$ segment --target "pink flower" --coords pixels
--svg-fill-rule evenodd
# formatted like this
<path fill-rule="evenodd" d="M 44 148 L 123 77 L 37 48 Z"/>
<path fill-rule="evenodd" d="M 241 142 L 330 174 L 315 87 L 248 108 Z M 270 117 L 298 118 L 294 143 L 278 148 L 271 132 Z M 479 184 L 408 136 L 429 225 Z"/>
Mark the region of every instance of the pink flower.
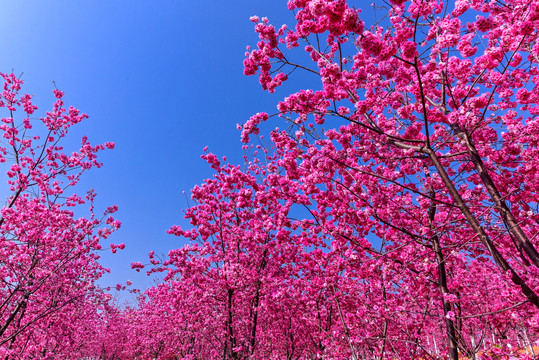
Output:
<path fill-rule="evenodd" d="M 312 14 L 316 16 L 320 16 L 325 15 L 326 11 L 326 1 L 324 0 L 314 0 L 310 2 L 309 7 L 310 10 Z"/>
<path fill-rule="evenodd" d="M 61 90 L 54 89 L 53 92 L 55 97 L 59 99 L 63 97 L 64 96 L 64 92 L 60 91 Z"/>

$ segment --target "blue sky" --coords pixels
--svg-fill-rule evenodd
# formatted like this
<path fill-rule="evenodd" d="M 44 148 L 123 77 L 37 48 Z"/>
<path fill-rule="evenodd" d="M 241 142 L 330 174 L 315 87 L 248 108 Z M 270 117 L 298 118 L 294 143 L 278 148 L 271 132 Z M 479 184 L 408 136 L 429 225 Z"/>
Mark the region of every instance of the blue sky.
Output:
<path fill-rule="evenodd" d="M 200 156 L 205 145 L 220 156 L 226 155 L 231 162 L 239 163 L 243 154 L 236 124 L 245 122 L 252 114 L 261 111 L 274 112 L 276 103 L 286 94 L 281 92 L 271 95 L 263 93 L 256 77 L 244 77 L 242 64 L 246 45 L 254 45 L 258 39 L 248 18 L 252 15 L 267 16 L 277 25 L 291 22 L 291 13 L 287 10 L 286 1 L 264 0 L 243 0 L 202 2 L 176 0 L 148 1 L 58 0 L 54 1 L 33 0 L 4 2 L 0 31 L 2 54 L 0 58 L 0 71 L 21 74 L 25 84 L 23 90 L 35 96 L 35 102 L 43 112 L 51 106 L 53 83 L 66 94 L 65 101 L 90 115 L 89 119 L 75 128 L 70 138 L 76 145 L 82 135 L 88 135 L 92 143 L 115 142 L 117 148 L 101 155 L 104 167 L 87 174 L 79 189 L 80 193 L 94 187 L 98 194 L 98 206 L 119 205 L 117 216 L 124 225 L 109 241 L 116 243 L 126 242 L 126 249 L 114 255 L 103 252 L 103 263 L 113 271 L 103 279 L 103 284 L 112 285 L 130 279 L 139 289 L 151 285 L 153 281 L 129 268 L 132 261 L 147 261 L 147 252 L 154 250 L 159 254 L 182 245 L 182 240 L 165 233 L 174 224 L 185 224 L 181 211 L 187 206 L 183 193 L 213 174 Z"/>

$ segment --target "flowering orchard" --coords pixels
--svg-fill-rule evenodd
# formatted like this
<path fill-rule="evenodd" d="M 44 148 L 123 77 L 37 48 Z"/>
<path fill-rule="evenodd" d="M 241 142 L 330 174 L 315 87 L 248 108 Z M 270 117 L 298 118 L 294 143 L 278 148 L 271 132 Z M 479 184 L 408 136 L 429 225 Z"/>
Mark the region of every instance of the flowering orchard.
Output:
<path fill-rule="evenodd" d="M 277 114 L 257 113 L 241 127 L 245 148 L 254 153 L 261 127 L 271 126 L 270 146 L 261 148 L 240 167 L 222 164 L 216 156 L 207 152 L 203 157 L 215 169 L 216 175 L 191 191 L 196 204 L 185 212 L 194 228 L 173 227 L 170 232 L 190 240 L 191 244 L 170 253 L 170 258 L 161 263 L 152 258 L 152 271 L 169 271 L 164 283 L 146 292 L 140 306 L 142 328 L 166 317 L 168 326 L 140 341 L 146 352 L 159 341 L 163 350 L 150 356 L 195 359 L 391 359 L 531 357 L 539 328 L 538 175 L 539 157 L 539 41 L 539 0 L 458 0 L 449 4 L 434 0 L 375 2 L 376 23 L 357 7 L 357 2 L 338 0 L 289 0 L 288 7 L 297 20 L 293 26 L 272 25 L 267 18 L 252 17 L 259 39 L 255 47 L 247 49 L 244 74 L 257 76 L 263 89 L 273 93 L 284 83 L 311 77 L 319 80 L 318 85 L 291 93 L 277 104 Z"/>
<path fill-rule="evenodd" d="M 84 356 L 102 359 L 459 359 L 532 359 L 539 334 L 539 88 L 539 0 L 458 0 L 449 4 L 434 0 L 396 0 L 375 2 L 376 22 L 358 7 L 358 2 L 339 0 L 289 0 L 288 7 L 297 20 L 290 26 L 273 26 L 267 18 L 252 17 L 259 41 L 245 53 L 244 74 L 257 76 L 263 89 L 275 93 L 284 82 L 300 83 L 308 76 L 318 84 L 284 96 L 275 113 L 258 113 L 240 127 L 247 154 L 243 165 L 228 164 L 206 150 L 203 157 L 216 174 L 191 190 L 195 203 L 184 212 L 192 228 L 172 227 L 169 232 L 190 241 L 161 260 L 150 253 L 149 264 L 133 263 L 133 268 L 165 273 L 163 282 L 142 294 L 137 308 L 120 310 L 109 305 L 92 284 L 103 270 L 94 262 L 98 241 L 119 226 L 115 220 L 75 219 L 65 208 L 85 199 L 64 196 L 58 177 L 74 182 L 86 168 L 98 165 L 93 158 L 97 149 L 83 141 L 83 149 L 72 156 L 62 155 L 55 142 L 65 134 L 64 127 L 82 119 L 77 111 L 60 112 L 61 103 L 43 120 L 51 132 L 51 140 L 35 147 L 8 118 L 2 126 L 8 143 L 3 156 L 13 162 L 10 173 L 13 195 L 2 216 L 4 275 L 1 339 L 10 356 L 44 357 L 53 351 L 71 358 Z M 57 337 L 39 335 L 58 326 Z M 33 112 L 25 97 L 16 104 Z M 8 80 L 4 98 L 13 92 Z M 71 271 L 55 271 L 63 265 Z"/>

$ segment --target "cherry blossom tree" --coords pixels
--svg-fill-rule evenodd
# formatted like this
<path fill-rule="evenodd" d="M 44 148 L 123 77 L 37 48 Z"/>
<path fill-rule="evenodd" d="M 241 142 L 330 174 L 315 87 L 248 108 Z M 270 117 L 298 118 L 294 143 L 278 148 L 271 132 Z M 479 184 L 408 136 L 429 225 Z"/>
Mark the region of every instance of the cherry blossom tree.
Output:
<path fill-rule="evenodd" d="M 56 100 L 51 111 L 41 118 L 34 118 L 37 108 L 29 95 L 20 93 L 22 81 L 12 74 L 2 74 L 4 82 L 0 105 L 4 113 L 0 127 L 2 142 L 0 146 L 0 161 L 6 168 L 10 195 L 1 211 L 0 230 L 0 355 L 7 359 L 18 358 L 55 358 L 68 355 L 73 349 L 86 319 L 95 318 L 106 299 L 94 282 L 107 270 L 98 263 L 99 256 L 97 250 L 101 249 L 100 240 L 105 239 L 121 225 L 112 216 L 117 207 L 109 207 L 101 218 L 95 217 L 93 205 L 95 194 L 93 190 L 81 197 L 70 190 L 77 184 L 82 174 L 92 168 L 102 166 L 95 157 L 98 151 L 114 147 L 113 143 L 93 146 L 84 136 L 79 149 L 72 152 L 64 152 L 63 143 L 70 128 L 88 117 L 73 107 L 65 108 L 62 91 L 54 90 Z M 80 217 L 84 203 L 89 207 L 89 217 Z"/>
<path fill-rule="evenodd" d="M 378 22 L 369 24 L 360 18 L 360 12 L 345 1 L 289 1 L 289 9 L 295 12 L 297 23 L 294 28 L 275 28 L 265 19 L 252 18 L 260 38 L 256 49 L 248 52 L 244 63 L 246 76 L 258 73 L 263 88 L 271 93 L 295 71 L 304 71 L 320 78 L 320 89 L 304 89 L 285 98 L 278 106 L 278 116 L 288 120 L 293 131 L 273 133 L 274 139 L 286 147 L 289 170 L 312 193 L 320 191 L 318 184 L 334 188 L 328 196 L 335 198 L 335 191 L 348 192 L 348 198 L 355 198 L 354 206 L 345 206 L 331 199 L 323 211 L 312 212 L 315 219 L 330 219 L 325 226 L 334 236 L 372 252 L 364 236 L 371 231 L 384 243 L 386 251 L 379 254 L 389 262 L 412 264 L 424 259 L 433 265 L 434 281 L 441 295 L 450 355 L 456 359 L 462 336 L 457 330 L 459 301 L 457 291 L 459 281 L 451 267 L 452 257 L 465 262 L 484 261 L 495 264 L 515 304 L 522 302 L 539 307 L 536 288 L 538 276 L 536 179 L 532 170 L 536 161 L 537 71 L 537 38 L 538 4 L 534 1 L 457 1 L 449 7 L 438 1 L 393 1 L 376 7 Z M 266 113 L 254 115 L 243 127 L 244 140 L 258 131 L 257 124 L 270 118 Z M 295 61 L 294 50 L 304 49 L 312 60 L 311 64 Z M 395 249 L 416 248 L 404 258 L 387 254 Z M 475 310 L 465 316 L 480 316 Z M 320 129 L 324 122 L 329 130 Z"/>
<path fill-rule="evenodd" d="M 286 282 L 297 277 L 298 240 L 290 233 L 300 225 L 287 217 L 292 202 L 278 194 L 275 174 L 268 174 L 257 162 L 250 164 L 248 171 L 242 171 L 241 167 L 228 165 L 223 167 L 215 155 L 210 153 L 203 156 L 217 172 L 215 179 L 208 179 L 202 186 L 193 188 L 193 198 L 198 204 L 187 210 L 186 215 L 195 228 L 191 230 L 183 230 L 179 227 L 173 227 L 170 232 L 193 240 L 194 244 L 170 253 L 168 260 L 163 263 L 169 270 L 166 280 L 180 276 L 177 281 L 170 283 L 170 291 L 177 299 L 176 306 L 166 312 L 177 318 L 178 308 L 183 320 L 188 326 L 183 331 L 183 340 L 194 338 L 194 344 L 188 343 L 189 347 L 212 349 L 207 355 L 212 358 L 247 359 L 252 358 L 267 358 L 271 352 L 267 349 L 272 343 L 265 338 L 267 333 L 264 328 L 268 323 L 270 314 L 266 309 L 271 302 L 271 295 L 279 292 Z M 289 189 L 290 196 L 295 197 L 295 189 Z M 192 308 L 193 303 L 200 305 Z M 261 176 L 265 181 L 258 181 Z"/>

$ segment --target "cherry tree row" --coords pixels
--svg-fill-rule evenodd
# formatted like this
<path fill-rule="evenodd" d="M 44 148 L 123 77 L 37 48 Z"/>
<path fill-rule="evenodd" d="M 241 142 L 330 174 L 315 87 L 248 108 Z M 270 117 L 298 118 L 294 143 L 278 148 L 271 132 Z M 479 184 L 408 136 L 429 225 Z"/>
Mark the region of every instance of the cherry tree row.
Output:
<path fill-rule="evenodd" d="M 136 313 L 151 322 L 166 318 L 161 336 L 152 335 L 145 349 L 157 357 L 167 351 L 179 358 L 276 359 L 450 358 L 488 356 L 528 356 L 537 337 L 539 276 L 537 185 L 539 89 L 537 83 L 539 2 L 532 0 L 483 1 L 461 0 L 448 4 L 433 0 L 375 2 L 376 23 L 345 0 L 290 0 L 287 7 L 295 13 L 295 26 L 274 26 L 265 18 L 252 17 L 260 41 L 245 54 L 245 75 L 258 75 L 263 89 L 273 93 L 286 81 L 301 88 L 279 102 L 276 114 L 258 113 L 241 127 L 244 142 L 267 144 L 242 166 L 222 165 L 214 154 L 203 155 L 217 173 L 191 192 L 196 204 L 185 212 L 193 229 L 171 228 L 171 232 L 190 240 L 191 244 L 175 251 L 162 264 L 151 258 L 152 271 L 168 271 L 165 283 L 148 291 Z M 258 129 L 270 121 L 278 126 L 265 140 Z M 319 80 L 318 87 L 304 88 L 307 75 Z"/>

